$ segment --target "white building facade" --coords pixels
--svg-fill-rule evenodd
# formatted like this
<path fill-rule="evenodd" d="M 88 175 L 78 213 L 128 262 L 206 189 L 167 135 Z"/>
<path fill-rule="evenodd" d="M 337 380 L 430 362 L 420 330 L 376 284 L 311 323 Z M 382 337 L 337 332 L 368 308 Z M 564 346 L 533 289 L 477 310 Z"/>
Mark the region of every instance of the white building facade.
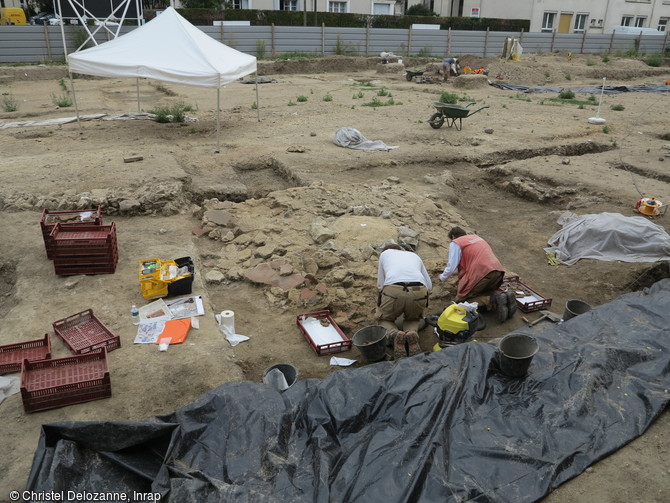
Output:
<path fill-rule="evenodd" d="M 400 2 L 395 0 L 233 0 L 233 8 L 267 10 L 282 10 L 305 11 L 312 12 L 316 10 L 320 12 L 349 13 L 386 15 L 397 15 L 402 14 Z"/>
<path fill-rule="evenodd" d="M 530 19 L 530 32 L 584 33 L 610 33 L 615 26 L 626 26 L 642 28 L 650 28 L 663 32 L 667 30 L 670 23 L 670 0 L 487 0 L 423 0 L 424 4 L 440 16 L 455 16 L 512 19 Z"/>

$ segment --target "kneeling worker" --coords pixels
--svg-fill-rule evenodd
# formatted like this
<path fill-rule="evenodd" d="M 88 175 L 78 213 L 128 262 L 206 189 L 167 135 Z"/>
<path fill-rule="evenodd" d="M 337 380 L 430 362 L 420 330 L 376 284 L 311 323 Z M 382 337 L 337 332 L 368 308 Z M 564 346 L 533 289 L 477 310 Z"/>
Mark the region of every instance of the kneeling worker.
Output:
<path fill-rule="evenodd" d="M 499 289 L 503 281 L 505 272 L 503 266 L 494 254 L 488 243 L 482 238 L 474 234 L 468 235 L 461 227 L 453 227 L 449 232 L 448 236 L 450 240 L 448 262 L 439 279 L 444 281 L 454 273 L 458 272 L 458 288 L 455 302 L 475 302 L 489 310 L 496 309 L 499 322 L 503 322 L 512 317 L 516 309 L 516 298 L 514 292 L 501 292 Z"/>
<path fill-rule="evenodd" d="M 378 324 L 387 328 L 387 335 L 394 343 L 396 357 L 418 354 L 420 351 L 418 333 L 419 323 L 428 304 L 429 294 L 432 287 L 432 282 L 423 262 L 416 253 L 404 250 L 397 244 L 386 245 L 379 257 L 377 286 L 379 291 L 375 318 Z M 398 332 L 395 322 L 402 314 L 404 318 L 402 331 Z"/>

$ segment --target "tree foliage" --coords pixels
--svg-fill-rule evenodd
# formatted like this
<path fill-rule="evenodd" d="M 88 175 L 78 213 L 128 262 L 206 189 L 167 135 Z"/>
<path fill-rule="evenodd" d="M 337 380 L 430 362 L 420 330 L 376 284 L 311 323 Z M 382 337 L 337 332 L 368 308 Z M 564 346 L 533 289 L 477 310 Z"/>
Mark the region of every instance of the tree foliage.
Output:
<path fill-rule="evenodd" d="M 414 4 L 406 10 L 406 15 L 421 16 L 428 16 L 437 17 L 437 14 L 424 5 L 422 4 Z"/>

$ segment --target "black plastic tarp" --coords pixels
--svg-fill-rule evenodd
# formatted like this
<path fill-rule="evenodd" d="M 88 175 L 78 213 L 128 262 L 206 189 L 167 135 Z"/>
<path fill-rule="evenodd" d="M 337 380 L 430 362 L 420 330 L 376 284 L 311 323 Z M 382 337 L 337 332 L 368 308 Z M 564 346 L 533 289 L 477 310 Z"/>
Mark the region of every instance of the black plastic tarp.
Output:
<path fill-rule="evenodd" d="M 565 90 L 569 90 L 579 94 L 616 94 L 628 92 L 665 93 L 670 93 L 670 85 L 633 85 L 629 86 L 625 85 L 615 86 L 591 86 L 575 88 L 535 86 L 529 86 L 515 85 L 489 81 L 491 86 L 501 89 L 527 93 L 527 92 L 538 93 L 559 93 Z"/>
<path fill-rule="evenodd" d="M 495 344 L 472 342 L 428 354 L 339 371 L 322 380 L 299 380 L 283 394 L 262 383 L 236 382 L 220 386 L 179 411 L 143 422 L 58 423 L 44 426 L 26 489 L 38 491 L 136 491 L 161 493 L 162 500 L 177 503 L 239 501 L 270 502 L 532 502 L 643 433 L 670 400 L 670 280 L 666 279 L 641 292 L 632 293 L 559 324 L 543 323 L 520 333 L 533 333 L 540 345 L 525 379 L 506 378 L 498 370 Z"/>

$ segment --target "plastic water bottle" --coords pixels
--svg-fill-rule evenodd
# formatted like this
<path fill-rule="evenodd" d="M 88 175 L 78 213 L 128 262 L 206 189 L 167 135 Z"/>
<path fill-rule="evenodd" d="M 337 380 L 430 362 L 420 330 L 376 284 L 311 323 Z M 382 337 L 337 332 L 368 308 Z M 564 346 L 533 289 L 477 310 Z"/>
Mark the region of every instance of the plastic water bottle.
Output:
<path fill-rule="evenodd" d="M 140 316 L 139 311 L 136 305 L 133 304 L 131 307 L 131 313 L 132 323 L 135 325 L 139 325 L 140 321 Z"/>

